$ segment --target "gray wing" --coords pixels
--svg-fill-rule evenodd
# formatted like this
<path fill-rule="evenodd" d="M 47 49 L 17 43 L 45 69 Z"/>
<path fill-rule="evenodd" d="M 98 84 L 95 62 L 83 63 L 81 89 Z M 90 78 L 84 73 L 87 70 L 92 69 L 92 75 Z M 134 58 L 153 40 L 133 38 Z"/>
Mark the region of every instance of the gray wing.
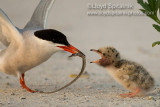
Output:
<path fill-rule="evenodd" d="M 51 8 L 53 3 L 55 0 L 41 0 L 37 7 L 36 8 L 30 20 L 24 28 L 25 29 L 34 29 L 38 28 L 42 29 L 46 28 L 46 22 L 48 15 L 48 13 L 50 9 Z"/>
<path fill-rule="evenodd" d="M 17 29 L 12 23 L 8 17 L 3 11 L 4 10 L 0 9 L 0 41 L 6 46 L 8 46 L 13 43 L 14 44 L 20 45 L 23 41 L 22 35 L 21 34 Z"/>

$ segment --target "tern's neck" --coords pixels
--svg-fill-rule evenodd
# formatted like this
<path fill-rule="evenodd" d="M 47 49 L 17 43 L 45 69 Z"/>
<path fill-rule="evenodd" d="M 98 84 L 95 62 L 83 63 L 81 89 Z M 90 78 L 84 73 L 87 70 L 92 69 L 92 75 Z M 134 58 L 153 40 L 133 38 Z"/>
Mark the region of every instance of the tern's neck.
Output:
<path fill-rule="evenodd" d="M 53 54 L 58 51 L 59 51 L 58 48 L 59 47 L 53 46 L 55 45 L 48 42 L 49 41 L 42 40 L 34 36 L 30 36 L 30 37 L 26 39 L 27 44 L 26 48 L 27 46 L 27 51 L 30 51 L 26 53 L 30 53 L 36 56 L 38 55 L 40 57 L 46 59 L 48 58 Z"/>

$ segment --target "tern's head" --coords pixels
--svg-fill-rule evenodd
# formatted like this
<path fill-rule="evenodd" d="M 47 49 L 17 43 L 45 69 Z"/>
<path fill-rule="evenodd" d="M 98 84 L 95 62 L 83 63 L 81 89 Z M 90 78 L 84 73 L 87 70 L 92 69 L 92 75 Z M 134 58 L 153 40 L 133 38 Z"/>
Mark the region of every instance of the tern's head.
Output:
<path fill-rule="evenodd" d="M 47 29 L 45 30 L 41 30 L 34 32 L 34 35 L 40 39 L 45 40 L 51 44 L 53 46 L 57 48 L 57 50 L 64 50 L 69 52 L 73 54 L 77 53 L 81 52 L 80 51 L 71 45 L 69 43 L 67 40 L 66 36 L 62 33 L 56 30 L 51 29 Z"/>
<path fill-rule="evenodd" d="M 114 64 L 118 61 L 120 60 L 120 54 L 119 53 L 115 48 L 111 47 L 105 47 L 101 48 L 97 49 L 99 50 L 92 49 L 90 50 L 95 52 L 98 53 L 101 57 L 101 59 L 94 61 L 90 62 L 92 63 L 95 63 L 104 67 L 106 67 L 110 65 Z"/>

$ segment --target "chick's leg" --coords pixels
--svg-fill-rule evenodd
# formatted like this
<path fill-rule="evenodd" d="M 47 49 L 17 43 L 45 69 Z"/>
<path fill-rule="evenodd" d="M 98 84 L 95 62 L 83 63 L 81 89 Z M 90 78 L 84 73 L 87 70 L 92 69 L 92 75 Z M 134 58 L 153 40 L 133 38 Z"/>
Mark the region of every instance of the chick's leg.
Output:
<path fill-rule="evenodd" d="M 123 93 L 125 94 L 120 94 L 121 97 L 126 97 L 132 94 L 130 93 Z"/>
<path fill-rule="evenodd" d="M 138 88 L 135 90 L 136 91 L 132 93 L 120 94 L 120 96 L 125 98 L 126 97 L 130 97 L 131 98 L 135 96 L 140 92 L 140 88 Z"/>
<path fill-rule="evenodd" d="M 22 78 L 20 78 L 20 83 L 22 86 L 22 87 L 28 91 L 33 93 L 37 91 L 34 91 L 30 89 L 25 85 L 24 74 L 22 74 Z"/>
<path fill-rule="evenodd" d="M 130 97 L 130 98 L 135 96 L 140 92 L 140 88 L 137 88 L 135 92 L 131 93 L 128 97 Z"/>

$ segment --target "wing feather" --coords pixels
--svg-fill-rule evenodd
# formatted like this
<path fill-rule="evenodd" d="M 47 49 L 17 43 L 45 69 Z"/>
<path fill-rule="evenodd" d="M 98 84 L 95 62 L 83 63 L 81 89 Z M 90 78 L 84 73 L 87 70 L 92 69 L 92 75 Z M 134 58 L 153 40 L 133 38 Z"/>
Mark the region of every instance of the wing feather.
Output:
<path fill-rule="evenodd" d="M 21 34 L 17 29 L 12 23 L 8 17 L 3 11 L 4 10 L 0 9 L 0 41 L 6 46 L 10 45 L 9 44 L 14 42 L 14 44 L 18 44 L 19 46 L 20 42 L 21 44 L 23 39 Z"/>
<path fill-rule="evenodd" d="M 46 22 L 48 15 L 48 13 L 49 11 L 52 6 L 52 5 L 55 0 L 41 0 L 37 7 L 36 8 L 30 20 L 24 28 L 25 29 L 33 29 L 38 28 L 42 29 L 46 28 Z"/>

